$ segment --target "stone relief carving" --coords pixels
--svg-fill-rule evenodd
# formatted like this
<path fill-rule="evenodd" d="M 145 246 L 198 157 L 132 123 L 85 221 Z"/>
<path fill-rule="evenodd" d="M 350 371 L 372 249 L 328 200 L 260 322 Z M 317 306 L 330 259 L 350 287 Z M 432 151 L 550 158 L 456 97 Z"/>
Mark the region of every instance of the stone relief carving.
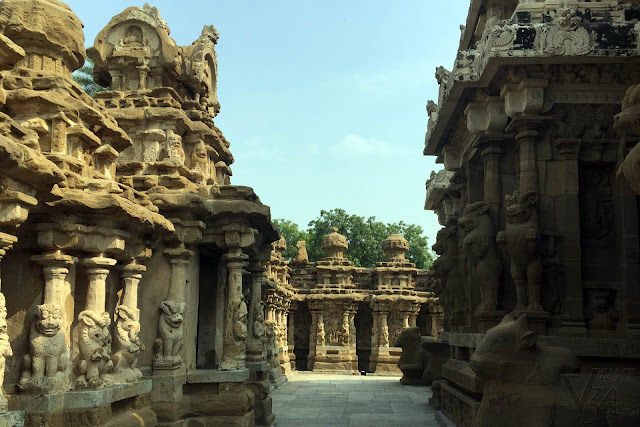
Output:
<path fill-rule="evenodd" d="M 615 246 L 615 209 L 612 184 L 613 172 L 611 168 L 604 165 L 593 166 L 589 165 L 581 165 L 579 174 L 580 180 L 581 236 L 584 240 L 583 244 L 591 246 Z"/>
<path fill-rule="evenodd" d="M 253 334 L 256 339 L 263 340 L 265 339 L 265 329 L 264 306 L 264 302 L 260 301 L 255 307 L 254 314 L 253 330 Z"/>
<path fill-rule="evenodd" d="M 28 353 L 23 357 L 19 387 L 22 392 L 31 393 L 43 393 L 68 390 L 69 386 L 68 381 L 65 377 L 65 373 L 69 359 L 63 327 L 63 312 L 61 308 L 53 304 L 43 304 L 36 307 L 35 319 L 30 328 Z"/>
<path fill-rule="evenodd" d="M 564 273 L 562 264 L 556 252 L 556 237 L 552 235 L 543 235 L 542 240 L 542 268 L 543 278 L 541 303 L 545 311 L 552 313 L 561 313 L 564 299 Z"/>
<path fill-rule="evenodd" d="M 106 385 L 110 382 L 106 375 L 111 372 L 113 365 L 111 358 L 111 335 L 109 330 L 109 326 L 111 322 L 107 312 L 99 314 L 92 311 L 86 310 L 78 314 L 79 328 L 78 344 L 80 352 L 80 358 L 77 363 L 76 368 L 76 386 L 81 388 L 85 387 L 96 388 Z"/>
<path fill-rule="evenodd" d="M 586 291 L 585 306 L 585 316 L 588 321 L 589 328 L 593 330 L 615 330 L 619 319 L 618 313 L 615 309 L 615 291 L 607 289 L 595 289 Z"/>
<path fill-rule="evenodd" d="M 543 38 L 543 48 L 544 52 L 552 55 L 585 55 L 592 51 L 593 49 L 589 32 L 584 28 L 579 26 L 582 20 L 581 16 L 577 16 L 577 8 L 559 8 L 556 17 L 552 22 L 554 25 L 546 29 Z"/>
<path fill-rule="evenodd" d="M 483 396 L 477 416 L 477 426 L 508 425 L 519 419 L 525 419 L 532 425 L 552 425 L 555 410 L 563 406 L 572 405 L 561 385 L 560 374 L 574 372 L 579 369 L 579 361 L 576 355 L 568 349 L 556 347 L 542 347 L 536 344 L 538 332 L 528 330 L 526 313 L 515 320 L 508 313 L 500 324 L 488 330 L 470 360 L 471 369 L 484 381 Z"/>
<path fill-rule="evenodd" d="M 294 265 L 304 265 L 308 264 L 309 260 L 306 248 L 306 241 L 298 241 L 296 244 L 297 250 L 298 250 L 296 255 L 292 261 L 293 266 Z"/>
<path fill-rule="evenodd" d="M 390 340 L 389 339 L 389 330 L 387 325 L 383 325 L 381 329 L 380 343 L 380 347 L 389 347 Z"/>
<path fill-rule="evenodd" d="M 145 346 L 141 341 L 138 335 L 140 331 L 140 313 L 139 309 L 132 309 L 121 304 L 116 311 L 117 316 L 115 323 L 115 348 L 116 352 L 112 358 L 114 366 L 114 372 L 119 379 L 128 382 L 134 381 L 142 378 L 142 374 L 137 367 L 137 361 L 140 352 L 145 350 Z"/>
<path fill-rule="evenodd" d="M 320 322 L 317 326 L 316 341 L 316 345 L 319 346 L 324 346 L 325 344 L 325 335 L 324 324 Z"/>
<path fill-rule="evenodd" d="M 432 267 L 435 276 L 440 283 L 435 285 L 440 288 L 439 294 L 444 301 L 444 304 L 449 308 L 447 316 L 455 316 L 464 315 L 468 308 L 467 298 L 459 267 L 459 251 L 457 226 L 451 225 L 438 231 L 436 241 L 432 248 L 439 257 L 433 262 Z"/>
<path fill-rule="evenodd" d="M 466 206 L 458 223 L 465 233 L 462 243 L 462 251 L 471 262 L 472 283 L 477 282 L 480 288 L 481 301 L 476 312 L 489 312 L 497 310 L 498 302 L 498 291 L 502 269 L 502 265 L 498 257 L 495 247 L 495 230 L 493 222 L 489 214 L 490 204 L 480 201 Z"/>
<path fill-rule="evenodd" d="M 243 340 L 247 338 L 247 318 L 248 312 L 246 304 L 243 299 L 236 302 L 235 306 L 233 309 L 233 331 L 235 339 L 239 340 Z"/>
<path fill-rule="evenodd" d="M 496 239 L 510 259 L 511 264 L 510 271 L 516 288 L 517 304 L 514 311 L 543 311 L 545 310 L 540 303 L 540 294 L 542 275 L 542 258 L 540 248 L 540 233 L 537 218 L 536 205 L 538 201 L 538 195 L 535 191 L 522 194 L 517 190 L 511 195 L 505 195 L 506 213 L 508 222 L 505 231 L 499 232 Z"/>
<path fill-rule="evenodd" d="M 179 354 L 183 347 L 183 323 L 186 306 L 186 302 L 168 301 L 163 301 L 160 305 L 161 313 L 158 324 L 159 338 L 155 340 L 153 365 L 155 369 L 164 369 L 176 367 L 182 364 L 182 360 Z"/>

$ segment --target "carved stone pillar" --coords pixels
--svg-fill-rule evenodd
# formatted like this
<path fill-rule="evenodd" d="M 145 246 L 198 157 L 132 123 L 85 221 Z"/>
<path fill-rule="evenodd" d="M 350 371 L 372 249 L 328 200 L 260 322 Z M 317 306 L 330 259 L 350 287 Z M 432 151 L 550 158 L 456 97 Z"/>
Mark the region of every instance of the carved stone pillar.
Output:
<path fill-rule="evenodd" d="M 66 315 L 64 301 L 71 290 L 66 279 L 69 271 L 67 267 L 73 263 L 72 258 L 59 251 L 53 251 L 46 254 L 33 256 L 32 260 L 41 265 L 45 280 L 43 304 L 37 306 L 34 320 L 29 333 L 29 344 L 27 354 L 23 357 L 21 376 L 18 386 L 21 391 L 25 393 L 42 394 L 67 391 L 72 387 L 66 372 L 69 367 L 70 331 L 71 319 Z"/>
<path fill-rule="evenodd" d="M 184 346 L 183 335 L 183 322 L 186 309 L 185 294 L 185 289 L 187 282 L 187 268 L 190 259 L 195 253 L 185 248 L 178 248 L 174 249 L 165 249 L 164 254 L 169 258 L 170 266 L 170 281 L 168 294 L 166 299 L 159 304 L 161 312 L 158 323 L 158 335 L 154 347 L 153 370 L 177 369 L 183 366 L 181 352 Z"/>
<path fill-rule="evenodd" d="M 495 220 L 497 217 L 497 206 L 501 205 L 503 196 L 502 193 L 502 187 L 500 173 L 500 159 L 502 151 L 498 142 L 489 142 L 481 152 L 484 162 L 484 201 L 490 204 L 494 209 Z"/>
<path fill-rule="evenodd" d="M 3 386 L 6 360 L 6 358 L 13 355 L 7 332 L 7 325 L 6 318 L 7 314 L 5 297 L 1 290 L 1 265 L 3 257 L 17 240 L 17 238 L 12 235 L 4 233 L 0 233 L 0 414 L 5 413 L 8 409 L 8 404 L 4 394 Z"/>
<path fill-rule="evenodd" d="M 519 172 L 520 184 L 519 188 L 522 193 L 539 191 L 538 176 L 536 160 L 536 142 L 538 138 L 537 121 L 530 121 L 522 120 L 516 127 L 517 132 L 515 139 L 519 146 Z"/>
<path fill-rule="evenodd" d="M 225 254 L 223 258 L 225 259 L 228 271 L 228 300 L 225 321 L 224 343 L 222 359 L 220 366 L 220 370 L 236 370 L 245 368 L 247 329 L 247 307 L 242 292 L 242 281 L 243 269 L 247 265 L 246 261 L 248 257 L 240 251 Z"/>
<path fill-rule="evenodd" d="M 250 269 L 252 286 L 248 312 L 247 361 L 254 362 L 259 362 L 265 360 L 265 311 L 264 304 L 261 299 L 263 282 L 265 278 L 265 270 L 261 266 Z"/>
<path fill-rule="evenodd" d="M 109 267 L 115 266 L 115 259 L 98 256 L 85 259 L 82 263 L 87 267 L 86 272 L 88 279 L 88 287 L 85 308 L 78 316 L 79 323 L 78 346 L 80 355 L 75 368 L 76 372 L 76 388 L 82 388 L 86 387 L 95 388 L 104 386 L 107 382 L 107 375 L 111 372 L 113 365 L 111 358 L 111 344 L 112 340 L 109 328 L 111 321 L 109 313 L 105 311 L 106 300 L 106 279 L 110 272 Z"/>
<path fill-rule="evenodd" d="M 563 335 L 571 335 L 586 336 L 586 330 L 583 309 L 582 269 L 579 188 L 579 167 L 578 162 L 581 144 L 581 139 L 560 138 L 553 142 L 559 153 L 563 179 L 563 183 L 553 183 L 563 191 L 557 202 L 557 212 L 561 212 L 561 215 L 556 215 L 557 231 L 563 235 L 563 248 L 564 255 L 563 266 L 565 281 L 565 291 L 564 302 L 562 306 L 562 319 L 560 331 Z"/>
<path fill-rule="evenodd" d="M 295 351 L 295 313 L 297 309 L 297 304 L 292 303 L 290 309 L 288 317 L 288 325 L 287 329 L 288 337 L 287 341 L 288 343 L 288 352 L 291 368 L 292 370 L 295 369 L 295 358 L 296 360 L 294 349 Z"/>
<path fill-rule="evenodd" d="M 389 347 L 390 345 L 389 341 L 388 318 L 388 311 L 381 311 L 379 316 L 380 322 L 380 330 L 379 347 Z"/>
<path fill-rule="evenodd" d="M 122 268 L 122 279 L 124 283 L 124 293 L 121 301 L 116 309 L 114 358 L 114 382 L 132 382 L 142 378 L 142 374 L 137 367 L 138 354 L 145 349 L 138 335 L 140 331 L 140 311 L 138 307 L 138 286 L 143 274 L 146 270 L 145 266 L 133 262 Z"/>
<path fill-rule="evenodd" d="M 319 332 L 318 323 L 318 317 L 319 311 L 315 309 L 310 309 L 311 317 L 311 322 L 309 342 L 309 353 L 307 363 L 307 370 L 313 370 L 316 352 L 317 346 L 317 336 Z M 322 330 L 322 335 L 324 338 L 324 330 Z"/>

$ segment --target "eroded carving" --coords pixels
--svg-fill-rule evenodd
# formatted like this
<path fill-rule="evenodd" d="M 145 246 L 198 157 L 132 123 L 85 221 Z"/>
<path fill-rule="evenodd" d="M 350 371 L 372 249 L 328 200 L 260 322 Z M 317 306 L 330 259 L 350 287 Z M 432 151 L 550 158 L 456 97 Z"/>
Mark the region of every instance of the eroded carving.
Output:
<path fill-rule="evenodd" d="M 501 231 L 496 238 L 497 241 L 509 257 L 511 263 L 510 270 L 516 289 L 517 299 L 516 312 L 525 310 L 530 311 L 544 311 L 540 301 L 540 294 L 542 274 L 542 258 L 539 246 L 540 236 L 537 218 L 536 205 L 538 201 L 538 194 L 534 192 L 521 193 L 516 191 L 511 195 L 505 195 L 506 214 L 508 222 L 505 231 Z"/>
<path fill-rule="evenodd" d="M 108 313 L 103 313 L 99 314 L 88 310 L 85 310 L 78 315 L 79 325 L 79 331 L 78 344 L 80 352 L 80 358 L 76 366 L 76 386 L 81 388 L 85 387 L 96 388 L 109 384 L 109 379 L 107 376 L 111 371 L 113 367 L 113 363 L 111 359 L 111 344 L 112 338 L 109 330 L 110 320 Z"/>
<path fill-rule="evenodd" d="M 155 340 L 153 365 L 155 369 L 170 369 L 178 366 L 182 364 L 182 360 L 180 353 L 183 347 L 183 323 L 186 306 L 186 302 L 168 301 L 163 301 L 160 305 L 161 314 L 158 323 L 159 338 Z"/>
<path fill-rule="evenodd" d="M 502 270 L 502 266 L 495 248 L 495 230 L 493 222 L 489 214 L 490 204 L 481 201 L 468 205 L 464 209 L 462 217 L 458 220 L 458 224 L 465 232 L 465 236 L 462 242 L 462 250 L 466 257 L 470 259 L 472 267 L 472 284 L 475 280 L 479 284 L 481 301 L 475 313 L 496 311 L 498 304 L 498 291 Z"/>
<path fill-rule="evenodd" d="M 65 375 L 69 358 L 65 340 L 65 336 L 63 328 L 63 312 L 61 308 L 51 304 L 43 304 L 36 307 L 35 318 L 30 329 L 28 353 L 23 356 L 21 376 L 19 387 L 22 392 L 31 393 L 44 393 L 68 390 L 69 385 Z"/>
<path fill-rule="evenodd" d="M 142 374 L 137 367 L 137 361 L 140 352 L 145 350 L 145 346 L 141 341 L 138 335 L 140 331 L 140 314 L 139 309 L 132 309 L 121 304 L 116 310 L 117 316 L 115 323 L 115 348 L 116 352 L 112 358 L 114 365 L 114 372 L 119 379 L 127 382 L 131 382 L 142 378 Z"/>

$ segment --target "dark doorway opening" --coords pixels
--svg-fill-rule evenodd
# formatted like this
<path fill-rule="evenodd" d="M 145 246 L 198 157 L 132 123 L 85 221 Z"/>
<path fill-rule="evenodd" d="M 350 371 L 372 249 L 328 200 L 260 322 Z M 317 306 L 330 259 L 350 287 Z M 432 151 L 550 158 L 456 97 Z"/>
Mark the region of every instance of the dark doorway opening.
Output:
<path fill-rule="evenodd" d="M 358 306 L 354 321 L 356 329 L 356 354 L 358 358 L 358 371 L 371 372 L 369 366 L 371 351 L 371 339 L 373 319 L 372 311 L 370 305 L 367 303 L 360 303 Z"/>
<path fill-rule="evenodd" d="M 299 302 L 297 305 L 298 307 L 294 315 L 294 332 L 293 330 L 294 342 L 295 369 L 299 371 L 306 371 L 309 352 L 309 345 L 312 317 L 306 302 Z"/>

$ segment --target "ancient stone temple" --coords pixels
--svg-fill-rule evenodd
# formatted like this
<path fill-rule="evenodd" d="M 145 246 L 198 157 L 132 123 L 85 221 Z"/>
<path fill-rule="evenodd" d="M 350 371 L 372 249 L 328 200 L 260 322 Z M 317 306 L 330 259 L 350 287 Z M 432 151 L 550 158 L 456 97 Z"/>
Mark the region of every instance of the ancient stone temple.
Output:
<path fill-rule="evenodd" d="M 70 76 L 86 60 L 81 22 L 66 5 L 55 0 L 7 0 L 0 2 L 0 122 L 0 256 L 2 263 L 2 286 L 0 296 L 0 375 L 6 397 L 0 397 L 0 425 L 89 425 L 272 425 L 267 343 L 274 312 L 263 307 L 274 285 L 264 266 L 270 261 L 271 243 L 278 239 L 268 210 L 250 188 L 230 185 L 232 157 L 229 143 L 213 122 L 220 108 L 217 98 L 216 29 L 207 25 L 191 46 L 177 46 L 156 7 L 128 8 L 108 22 L 87 53 L 95 63 L 95 79 L 110 89 L 90 98 Z"/>
<path fill-rule="evenodd" d="M 309 262 L 304 241 L 298 242 L 298 255 L 293 259 L 289 281 L 292 294 L 280 291 L 288 323 L 283 321 L 283 326 L 288 326 L 287 338 L 280 346 L 280 358 L 285 374 L 291 365 L 294 369 L 318 372 L 400 374 L 397 364 L 402 349 L 394 344 L 403 329 L 418 326 L 424 335 L 438 336 L 442 326 L 442 309 L 437 298 L 427 288 L 432 279 L 426 270 L 419 270 L 404 257 L 409 248 L 408 241 L 399 235 L 392 235 L 383 242 L 382 247 L 387 256 L 373 268 L 357 267 L 343 255 L 348 248 L 348 241 L 335 229 L 321 241 L 326 257 L 316 262 Z M 282 243 L 276 249 L 282 251 L 286 248 Z"/>
<path fill-rule="evenodd" d="M 575 425 L 590 418 L 570 390 L 581 390 L 594 371 L 626 370 L 627 384 L 597 383 L 603 390 L 597 402 L 611 402 L 604 397 L 606 390 L 616 391 L 616 407 L 593 406 L 595 421 L 616 425 L 630 425 L 629 413 L 637 418 L 640 395 L 637 380 L 640 364 L 640 286 L 640 243 L 638 205 L 639 178 L 637 85 L 640 81 L 638 3 L 633 1 L 560 1 L 472 0 L 453 69 L 437 68 L 439 97 L 427 105 L 429 119 L 423 154 L 435 156 L 445 167 L 428 179 L 425 208 L 437 212 L 441 228 L 434 249 L 439 256 L 433 266 L 436 290 L 445 312 L 443 340 L 450 344 L 452 357 L 443 365 L 442 408 L 444 415 L 459 425 Z"/>

